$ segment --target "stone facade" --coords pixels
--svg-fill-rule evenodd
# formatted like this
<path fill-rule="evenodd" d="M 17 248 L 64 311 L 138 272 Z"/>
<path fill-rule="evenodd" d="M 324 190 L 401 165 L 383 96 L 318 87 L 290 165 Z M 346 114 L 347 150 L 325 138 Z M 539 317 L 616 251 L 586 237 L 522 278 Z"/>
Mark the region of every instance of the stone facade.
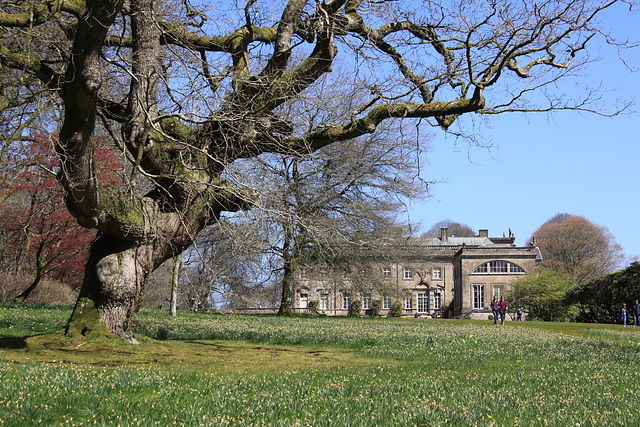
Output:
<path fill-rule="evenodd" d="M 532 245 L 525 247 L 515 247 L 515 236 L 489 237 L 488 231 L 483 229 L 474 237 L 450 237 L 447 229 L 443 228 L 438 238 L 416 239 L 393 247 L 394 261 L 371 258 L 372 269 L 378 277 L 372 277 L 370 286 L 360 283 L 357 287 L 349 277 L 306 279 L 303 268 L 297 280 L 294 291 L 293 309 L 298 312 L 307 311 L 311 300 L 318 301 L 320 313 L 333 316 L 345 316 L 349 314 L 350 303 L 355 300 L 362 301 L 364 314 L 370 314 L 373 300 L 382 300 L 383 306 L 380 315 L 388 315 L 394 303 L 400 302 L 402 306 L 402 315 L 408 317 L 441 317 L 445 315 L 456 317 L 486 318 L 490 313 L 489 304 L 493 295 L 499 296 L 509 289 L 510 283 L 518 277 L 535 271 L 542 258 L 537 247 Z"/>

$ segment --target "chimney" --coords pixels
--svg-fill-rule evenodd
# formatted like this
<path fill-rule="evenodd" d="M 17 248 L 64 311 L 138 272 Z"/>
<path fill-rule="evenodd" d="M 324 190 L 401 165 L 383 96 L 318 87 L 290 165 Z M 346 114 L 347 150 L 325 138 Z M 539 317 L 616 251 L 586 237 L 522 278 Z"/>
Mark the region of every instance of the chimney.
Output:
<path fill-rule="evenodd" d="M 444 242 L 448 241 L 448 227 L 442 227 L 441 230 L 441 234 L 440 238 L 442 242 Z"/>
<path fill-rule="evenodd" d="M 488 229 L 480 229 L 479 232 L 479 237 L 489 238 L 488 237 Z"/>

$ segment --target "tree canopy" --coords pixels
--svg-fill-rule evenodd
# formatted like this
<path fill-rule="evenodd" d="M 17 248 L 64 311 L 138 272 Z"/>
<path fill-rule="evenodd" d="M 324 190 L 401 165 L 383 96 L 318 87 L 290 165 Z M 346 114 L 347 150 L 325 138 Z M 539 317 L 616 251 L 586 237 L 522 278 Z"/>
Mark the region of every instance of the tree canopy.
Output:
<path fill-rule="evenodd" d="M 570 308 L 565 303 L 565 296 L 576 285 L 572 281 L 551 269 L 545 268 L 541 268 L 538 272 L 525 276 L 519 278 L 512 283 L 512 290 L 507 298 L 513 301 L 512 308 L 520 307 L 528 309 L 530 318 L 539 318 L 546 321 L 560 320 L 569 317 Z"/>
<path fill-rule="evenodd" d="M 45 126 L 60 133 L 56 149 L 60 162 L 58 175 L 69 211 L 83 227 L 99 230 L 86 267 L 82 291 L 66 332 L 70 334 L 113 334 L 132 339 L 130 320 L 140 306 L 149 273 L 193 243 L 201 229 L 217 223 L 222 212 L 249 209 L 258 194 L 230 173 L 229 165 L 239 160 L 269 153 L 289 155 L 310 153 L 333 143 L 373 133 L 383 121 L 402 120 L 452 131 L 460 117 L 470 113 L 489 114 L 504 112 L 574 110 L 603 112 L 598 92 L 587 89 L 572 99 L 562 88 L 562 81 L 594 59 L 589 52 L 594 38 L 603 35 L 607 42 L 625 46 L 609 36 L 599 19 L 601 12 L 621 1 L 579 1 L 575 0 L 471 2 L 467 0 L 416 2 L 346 0 L 270 2 L 259 0 L 233 2 L 134 0 L 3 0 L 0 4 L 0 55 L 4 135 L 11 140 L 24 140 L 30 127 Z M 109 134 L 127 162 L 118 185 L 102 181 L 95 171 L 105 167 L 94 155 L 99 142 L 94 136 L 97 126 Z M 286 111 L 318 93 L 342 99 L 350 113 L 337 115 L 329 107 L 311 120 L 287 117 Z M 333 92 L 322 92 L 326 79 L 340 67 L 350 79 Z"/>
<path fill-rule="evenodd" d="M 595 224 L 583 217 L 559 213 L 535 231 L 532 238 L 540 249 L 543 257 L 542 266 L 553 269 L 567 276 L 577 283 L 581 283 L 612 271 L 618 268 L 624 257 L 621 247 L 606 227 Z"/>
<path fill-rule="evenodd" d="M 571 291 L 566 298 L 568 303 L 575 304 L 579 307 L 578 321 L 584 322 L 607 323 L 619 323 L 622 305 L 626 303 L 630 314 L 636 300 L 640 299 L 640 262 L 636 261 L 624 270 L 617 271 L 591 280 L 582 284 Z"/>

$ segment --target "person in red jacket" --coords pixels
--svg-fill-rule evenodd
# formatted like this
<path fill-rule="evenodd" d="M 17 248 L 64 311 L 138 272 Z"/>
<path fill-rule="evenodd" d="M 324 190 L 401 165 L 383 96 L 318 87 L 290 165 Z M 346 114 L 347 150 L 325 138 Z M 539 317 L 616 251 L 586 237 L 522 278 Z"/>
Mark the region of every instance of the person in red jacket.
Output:
<path fill-rule="evenodd" d="M 501 324 L 504 325 L 505 318 L 507 309 L 508 309 L 508 303 L 505 301 L 503 296 L 502 295 L 498 304 L 499 308 L 499 313 L 501 321 Z"/>

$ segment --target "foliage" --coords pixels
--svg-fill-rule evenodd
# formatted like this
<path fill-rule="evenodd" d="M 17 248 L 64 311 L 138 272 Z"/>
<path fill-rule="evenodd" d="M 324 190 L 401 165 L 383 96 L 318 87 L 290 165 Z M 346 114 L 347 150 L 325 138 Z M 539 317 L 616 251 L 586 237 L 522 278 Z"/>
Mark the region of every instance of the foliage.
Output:
<path fill-rule="evenodd" d="M 635 262 L 625 269 L 596 278 L 580 285 L 567 295 L 567 302 L 578 306 L 579 310 L 578 321 L 584 322 L 607 323 L 620 323 L 622 303 L 626 303 L 629 310 L 629 317 L 632 318 L 631 311 L 634 305 L 635 300 L 640 299 L 640 262 Z"/>
<path fill-rule="evenodd" d="M 310 300 L 309 303 L 309 308 L 313 309 L 312 310 L 317 312 L 319 309 L 319 301 L 317 300 Z"/>
<path fill-rule="evenodd" d="M 543 257 L 542 266 L 553 269 L 570 278 L 577 283 L 581 283 L 617 269 L 624 257 L 621 246 L 616 242 L 614 237 L 606 227 L 595 224 L 583 217 L 565 214 L 557 214 L 535 231 L 532 239 L 542 252 Z"/>
<path fill-rule="evenodd" d="M 377 317 L 379 316 L 381 312 L 383 307 L 383 303 L 382 300 L 378 299 L 373 299 L 371 305 L 371 316 L 373 317 Z"/>
<path fill-rule="evenodd" d="M 389 313 L 392 317 L 402 317 L 403 311 L 403 306 L 401 301 L 397 300 L 392 303 Z"/>
<path fill-rule="evenodd" d="M 0 362 L 1 400 L 0 417 L 5 425 L 112 424 L 256 425 L 389 426 L 422 425 L 444 426 L 449 425 L 635 425 L 640 405 L 628 373 L 640 370 L 640 338 L 636 331 L 614 326 L 526 322 L 495 328 L 487 321 L 323 318 L 315 317 L 287 318 L 246 316 L 220 316 L 183 312 L 176 321 L 157 311 L 142 310 L 135 321 L 138 332 L 166 329 L 169 340 L 132 346 L 108 347 L 88 340 L 78 349 L 55 352 L 55 346 L 36 346 L 37 340 L 22 342 L 31 349 L 10 348 L 0 340 L 3 351 Z M 9 314 L 0 307 L 1 320 Z M 35 319 L 47 314 L 33 312 Z M 24 325 L 34 324 L 25 316 Z M 68 311 L 57 316 L 63 321 Z M 303 356 L 305 364 L 295 362 Z M 65 350 L 63 341 L 56 345 Z"/>
<path fill-rule="evenodd" d="M 360 300 L 352 300 L 349 312 L 349 316 L 354 317 L 360 317 L 362 312 L 362 301 Z"/>
<path fill-rule="evenodd" d="M 513 311 L 520 307 L 529 309 L 529 318 L 539 318 L 546 321 L 550 321 L 562 319 L 570 317 L 571 307 L 565 303 L 565 295 L 575 286 L 574 282 L 554 270 L 547 268 L 540 268 L 539 272 L 517 278 L 512 284 L 512 289 L 506 298 L 514 302 L 511 305 Z"/>
<path fill-rule="evenodd" d="M 75 287 L 81 287 L 83 268 L 86 261 L 90 243 L 95 233 L 79 226 L 76 221 L 68 212 L 63 199 L 62 191 L 57 182 L 54 172 L 59 162 L 53 151 L 54 137 L 50 135 L 35 134 L 32 139 L 21 144 L 20 150 L 13 150 L 12 155 L 17 158 L 13 163 L 3 165 L 3 173 L 11 175 L 11 179 L 0 180 L 0 235 L 2 236 L 0 252 L 0 265 L 5 272 L 31 276 L 34 288 L 42 278 L 47 277 Z M 104 160 L 107 156 L 104 151 L 100 151 L 97 158 Z M 106 180 L 110 179 L 106 171 L 101 171 L 101 177 Z M 29 282 L 24 288 L 17 291 L 13 298 L 29 287 Z"/>
<path fill-rule="evenodd" d="M 72 304 L 77 300 L 78 290 L 62 282 L 45 278 L 38 285 L 25 300 L 30 303 L 55 304 L 63 304 L 67 305 Z M 17 274 L 0 273 L 0 301 L 13 301 L 15 297 L 28 288 L 33 281 L 33 276 L 24 274 Z"/>
<path fill-rule="evenodd" d="M 40 2 L 9 0 L 0 3 L 0 60 L 3 97 L 0 101 L 3 141 L 20 142 L 44 121 L 49 129 L 61 129 L 56 151 L 61 164 L 57 171 L 71 215 L 83 226 L 101 231 L 86 265 L 83 296 L 90 304 L 70 320 L 79 331 L 95 330 L 95 322 L 83 324 L 88 319 L 101 319 L 116 335 L 131 338 L 131 319 L 138 309 L 149 273 L 191 245 L 203 229 L 217 223 L 223 212 L 249 209 L 259 196 L 246 180 L 232 172 L 234 163 L 268 154 L 304 156 L 341 141 L 350 140 L 375 133 L 384 122 L 406 122 L 404 129 L 416 129 L 414 142 L 418 143 L 432 126 L 474 140 L 459 119 L 474 113 L 574 110 L 613 114 L 626 110 L 628 104 L 603 112 L 598 83 L 570 98 L 562 85 L 578 83 L 575 72 L 595 59 L 590 54 L 598 37 L 622 50 L 634 43 L 615 40 L 597 18 L 617 2 L 555 0 L 543 3 L 532 1 L 470 2 L 466 0 L 438 2 L 286 1 L 211 2 L 198 0 L 170 3 L 152 0 L 68 0 Z M 96 172 L 109 166 L 96 157 L 96 129 L 103 129 L 131 166 L 120 183 L 106 183 Z M 327 106 L 315 115 L 286 115 L 311 101 Z M 323 90 L 339 71 L 348 76 L 338 88 Z M 333 98 L 346 107 L 348 114 L 333 109 Z"/>
<path fill-rule="evenodd" d="M 441 237 L 441 229 L 445 226 L 448 230 L 449 236 L 464 237 L 472 237 L 476 236 L 476 232 L 468 225 L 456 222 L 449 219 L 444 220 L 439 222 L 432 225 L 427 231 L 422 234 L 422 237 Z"/>

